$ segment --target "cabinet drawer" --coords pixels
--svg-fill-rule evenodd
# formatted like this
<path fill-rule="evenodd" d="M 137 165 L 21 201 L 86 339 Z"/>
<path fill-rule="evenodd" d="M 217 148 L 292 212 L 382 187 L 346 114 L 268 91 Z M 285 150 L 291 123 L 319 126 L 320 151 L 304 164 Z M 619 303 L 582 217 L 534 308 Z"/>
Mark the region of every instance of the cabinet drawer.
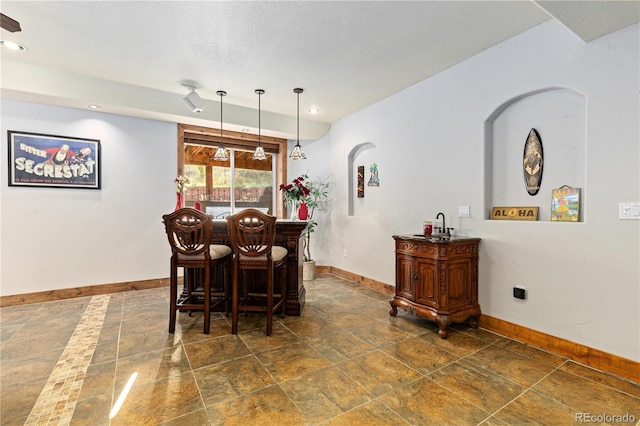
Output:
<path fill-rule="evenodd" d="M 418 242 L 410 240 L 396 240 L 396 253 L 406 254 L 411 256 L 432 257 L 436 257 L 438 254 L 438 249 L 436 245 L 431 243 L 423 242 Z"/>

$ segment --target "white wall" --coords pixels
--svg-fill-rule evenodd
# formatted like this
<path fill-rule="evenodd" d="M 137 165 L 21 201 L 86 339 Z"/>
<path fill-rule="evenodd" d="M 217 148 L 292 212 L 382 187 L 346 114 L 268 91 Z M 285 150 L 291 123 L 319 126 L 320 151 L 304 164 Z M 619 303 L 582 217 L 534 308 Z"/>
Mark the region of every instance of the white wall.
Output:
<path fill-rule="evenodd" d="M 1 267 L 0 293 L 4 295 L 21 294 L 49 290 L 168 277 L 170 253 L 161 218 L 162 214 L 172 211 L 175 205 L 174 179 L 177 161 L 177 128 L 175 124 L 7 100 L 3 99 L 1 115 L 2 150 L 0 158 L 7 159 L 7 130 L 14 130 L 101 140 L 102 153 L 102 190 L 51 188 L 8 187 L 6 161 L 1 163 Z"/>
<path fill-rule="evenodd" d="M 446 213 L 448 226 L 455 226 L 460 234 L 481 237 L 479 295 L 482 313 L 634 360 L 640 360 L 640 222 L 618 220 L 618 202 L 640 201 L 639 58 L 639 28 L 638 24 L 585 45 L 560 25 L 550 21 L 412 87 L 333 124 L 330 134 L 335 203 L 332 215 L 331 265 L 393 285 L 395 278 L 393 234 L 420 233 L 422 220 L 434 218 L 438 212 Z M 499 106 L 521 95 L 555 87 L 567 88 L 586 95 L 586 144 L 580 160 L 585 167 L 582 207 L 585 220 L 581 223 L 487 221 L 484 209 L 484 123 Z M 377 217 L 348 216 L 348 155 L 356 145 L 369 141 L 377 146 L 381 185 L 378 189 L 384 202 Z M 534 197 L 526 195 L 526 204 L 544 207 L 548 221 L 549 191 L 562 185 L 562 173 L 556 170 L 542 179 L 543 192 Z M 531 122 L 515 132 L 520 151 L 529 131 L 547 111 L 531 115 Z M 512 286 L 525 285 L 529 299 L 522 301 L 512 298 Z M 521 165 L 512 179 L 518 182 L 514 189 L 525 193 Z M 471 218 L 457 218 L 459 205 L 471 206 Z M 559 159 L 551 148 L 544 159 L 549 168 Z"/>
<path fill-rule="evenodd" d="M 331 236 L 331 216 L 330 212 L 334 203 L 333 188 L 335 183 L 331 175 L 330 152 L 330 145 L 327 135 L 325 138 L 313 141 L 299 141 L 307 158 L 306 160 L 289 160 L 287 166 L 287 171 L 288 181 L 290 182 L 295 178 L 304 174 L 308 176 L 311 181 L 329 180 L 330 184 L 329 191 L 331 195 L 328 201 L 326 210 L 315 210 L 313 218 L 318 224 L 311 236 L 310 242 L 311 258 L 316 261 L 316 265 L 330 265 L 331 253 L 327 250 Z M 288 153 L 290 153 L 296 141 L 288 141 Z"/>

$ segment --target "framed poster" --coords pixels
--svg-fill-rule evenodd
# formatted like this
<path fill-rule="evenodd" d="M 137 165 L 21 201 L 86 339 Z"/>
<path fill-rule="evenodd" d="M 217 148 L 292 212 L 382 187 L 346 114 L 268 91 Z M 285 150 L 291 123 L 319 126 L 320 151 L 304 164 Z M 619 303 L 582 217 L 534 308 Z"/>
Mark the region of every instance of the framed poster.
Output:
<path fill-rule="evenodd" d="M 565 185 L 560 188 L 552 190 L 552 196 L 551 213 L 550 217 L 551 221 L 565 221 L 578 222 L 580 214 L 580 188 L 572 188 Z"/>
<path fill-rule="evenodd" d="M 8 131 L 9 181 L 9 186 L 51 187 L 66 188 L 100 189 L 100 157 L 101 153 L 99 140 L 68 137 L 13 131 Z"/>

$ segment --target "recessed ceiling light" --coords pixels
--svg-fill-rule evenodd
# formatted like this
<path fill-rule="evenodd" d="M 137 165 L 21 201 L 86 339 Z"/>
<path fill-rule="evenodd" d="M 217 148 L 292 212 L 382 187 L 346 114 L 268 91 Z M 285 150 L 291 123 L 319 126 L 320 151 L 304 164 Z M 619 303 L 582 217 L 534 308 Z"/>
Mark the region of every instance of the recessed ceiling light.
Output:
<path fill-rule="evenodd" d="M 242 132 L 247 133 L 251 131 L 247 128 L 243 128 L 242 131 Z"/>
<path fill-rule="evenodd" d="M 87 106 L 91 109 L 92 109 L 96 110 L 101 108 L 100 106 L 93 104 L 91 104 Z"/>
<path fill-rule="evenodd" d="M 313 114 L 317 114 L 321 112 L 321 110 L 319 108 L 315 107 L 310 107 L 308 110 L 309 113 Z"/>
<path fill-rule="evenodd" d="M 15 42 L 6 40 L 1 40 L 0 43 L 1 44 L 7 48 L 11 50 L 18 51 L 26 51 L 27 49 L 26 47 Z"/>

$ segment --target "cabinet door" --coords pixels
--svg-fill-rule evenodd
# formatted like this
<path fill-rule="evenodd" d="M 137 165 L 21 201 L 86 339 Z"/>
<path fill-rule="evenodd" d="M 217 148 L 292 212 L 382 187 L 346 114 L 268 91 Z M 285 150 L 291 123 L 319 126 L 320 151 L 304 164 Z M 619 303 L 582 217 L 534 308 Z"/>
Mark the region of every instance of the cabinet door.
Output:
<path fill-rule="evenodd" d="M 396 255 L 396 295 L 414 301 L 414 295 L 415 277 L 414 266 L 415 262 L 412 257 L 401 255 Z"/>
<path fill-rule="evenodd" d="M 419 259 L 416 261 L 417 275 L 417 282 L 415 290 L 416 302 L 422 305 L 437 308 L 438 306 L 438 289 L 437 270 L 435 261 L 424 259 Z"/>
<path fill-rule="evenodd" d="M 473 286 L 474 286 L 472 270 L 472 263 L 471 259 L 461 259 L 449 261 L 447 267 L 447 289 L 446 293 L 447 299 L 447 309 L 454 311 L 463 309 L 474 305 L 477 301 L 473 301 L 475 293 Z"/>

